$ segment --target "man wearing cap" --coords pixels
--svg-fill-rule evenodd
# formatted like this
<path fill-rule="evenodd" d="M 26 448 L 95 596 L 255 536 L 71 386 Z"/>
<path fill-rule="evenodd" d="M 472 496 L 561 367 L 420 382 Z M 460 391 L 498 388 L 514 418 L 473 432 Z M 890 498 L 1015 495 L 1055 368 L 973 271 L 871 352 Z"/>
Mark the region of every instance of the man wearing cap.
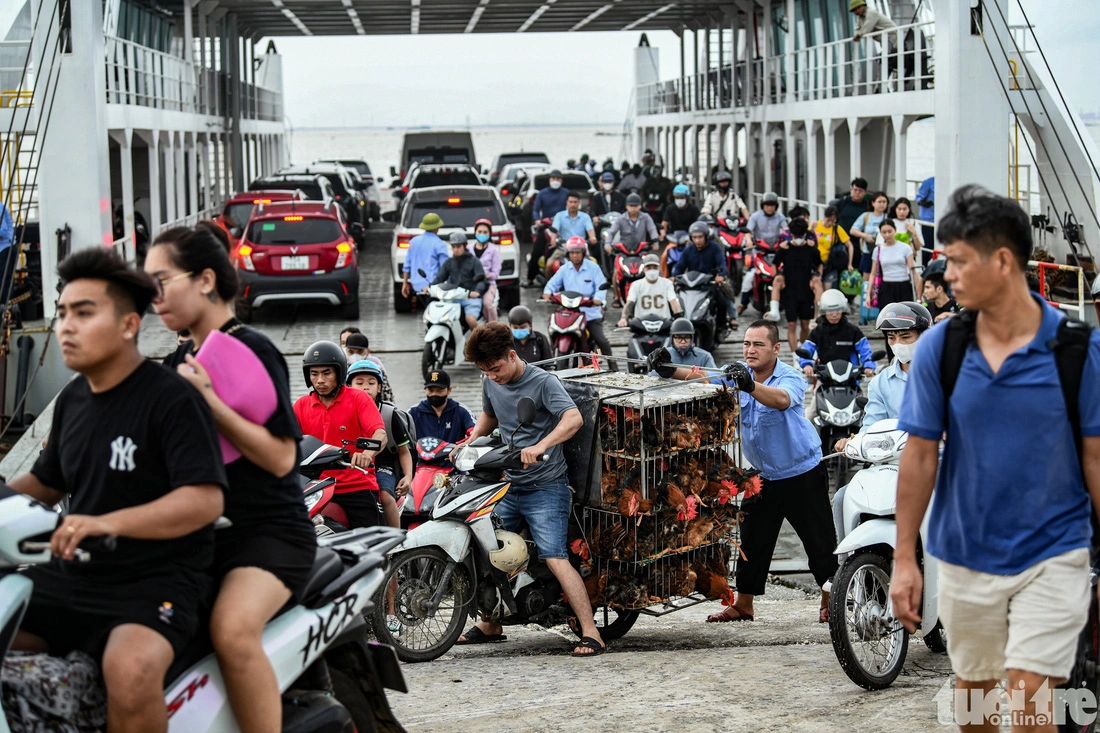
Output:
<path fill-rule="evenodd" d="M 630 319 L 669 321 L 683 312 L 678 300 L 672 281 L 660 276 L 660 258 L 654 254 L 645 254 L 642 260 L 644 279 L 635 282 L 629 290 L 624 310 L 618 324 L 620 328 L 628 326 Z"/>
<path fill-rule="evenodd" d="M 663 175 L 663 166 L 656 164 L 652 166 L 640 193 L 643 198 L 648 200 L 651 194 L 655 196 L 658 203 L 658 211 L 663 211 L 668 204 L 672 194 L 673 185 L 671 181 Z"/>
<path fill-rule="evenodd" d="M 599 193 L 591 199 L 588 211 L 593 220 L 594 225 L 598 228 L 600 224 L 600 218 L 610 212 L 624 213 L 626 209 L 625 195 L 616 190 L 614 173 L 605 170 L 599 177 Z"/>
<path fill-rule="evenodd" d="M 408 410 L 416 430 L 418 440 L 425 437 L 434 437 L 442 441 L 454 443 L 464 440 L 473 428 L 475 423 L 468 409 L 449 397 L 452 391 L 450 376 L 444 370 L 428 372 L 425 381 L 426 398 Z"/>
<path fill-rule="evenodd" d="M 895 23 L 882 13 L 868 7 L 866 0 L 850 0 L 849 6 L 850 12 L 856 15 L 858 19 L 852 40 L 857 43 L 862 36 L 879 31 L 891 30 L 897 27 Z M 897 45 L 894 39 L 891 35 L 889 42 L 891 50 Z"/>
<path fill-rule="evenodd" d="M 465 320 L 470 329 L 475 328 L 482 309 L 482 296 L 489 285 L 484 270 L 478 258 L 468 251 L 466 235 L 464 231 L 455 231 L 448 236 L 452 256 L 443 263 L 432 282 L 433 285 L 445 282 L 469 291 L 471 297 L 461 301 L 461 305 Z"/>
<path fill-rule="evenodd" d="M 533 223 L 545 218 L 553 219 L 560 211 L 566 210 L 568 190 L 562 188 L 563 178 L 561 171 L 554 168 L 549 174 L 549 184 L 548 188 L 541 189 L 537 194 L 533 202 L 531 214 Z"/>
<path fill-rule="evenodd" d="M 632 247 L 643 241 L 651 243 L 651 247 L 655 249 L 659 238 L 655 224 L 649 214 L 641 211 L 642 201 L 641 197 L 635 193 L 631 193 L 626 198 L 626 216 L 619 217 L 612 226 L 609 235 L 609 244 L 605 248 L 607 252 L 611 252 L 610 243 L 620 241 Z"/>
<path fill-rule="evenodd" d="M 442 265 L 449 257 L 448 247 L 437 234 L 438 229 L 443 226 L 443 220 L 436 212 L 430 212 L 424 216 L 419 226 L 424 233 L 413 238 L 409 243 L 409 247 L 402 267 L 403 277 L 402 295 L 408 299 L 412 294 L 426 291 Z M 421 269 L 425 275 L 419 275 Z"/>

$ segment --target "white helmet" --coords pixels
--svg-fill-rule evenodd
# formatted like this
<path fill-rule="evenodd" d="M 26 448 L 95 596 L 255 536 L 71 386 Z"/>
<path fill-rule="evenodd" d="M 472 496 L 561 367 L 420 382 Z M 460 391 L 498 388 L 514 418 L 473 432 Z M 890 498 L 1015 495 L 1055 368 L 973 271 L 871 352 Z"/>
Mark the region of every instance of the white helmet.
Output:
<path fill-rule="evenodd" d="M 526 543 L 518 533 L 497 529 L 495 535 L 500 548 L 489 552 L 489 559 L 493 566 L 510 576 L 518 572 L 526 567 L 529 559 Z"/>
<path fill-rule="evenodd" d="M 847 297 L 840 291 L 835 289 L 829 289 L 824 292 L 820 299 L 819 306 L 822 313 L 837 312 L 846 312 L 848 307 Z"/>

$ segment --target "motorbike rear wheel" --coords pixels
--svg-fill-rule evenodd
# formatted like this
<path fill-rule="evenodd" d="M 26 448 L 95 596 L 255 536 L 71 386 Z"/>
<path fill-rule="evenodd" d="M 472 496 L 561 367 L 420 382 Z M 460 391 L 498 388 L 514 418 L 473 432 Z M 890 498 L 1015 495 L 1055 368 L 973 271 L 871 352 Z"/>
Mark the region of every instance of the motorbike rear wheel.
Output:
<path fill-rule="evenodd" d="M 640 611 L 619 610 L 606 606 L 594 606 L 593 610 L 595 622 L 602 638 L 605 643 L 621 638 L 629 631 L 640 616 Z M 578 637 L 582 636 L 581 628 L 576 616 L 570 616 L 568 621 L 570 628 Z"/>
<path fill-rule="evenodd" d="M 422 359 L 422 371 L 425 379 L 430 372 L 441 370 L 443 367 L 442 359 L 437 353 L 436 342 L 425 344 Z"/>
<path fill-rule="evenodd" d="M 829 628 L 834 651 L 843 670 L 852 681 L 868 690 L 880 690 L 890 686 L 902 669 L 907 653 L 909 634 L 893 616 L 889 596 L 891 560 L 878 552 L 864 551 L 856 554 L 844 562 L 834 578 L 829 606 Z"/>
<path fill-rule="evenodd" d="M 454 564 L 450 557 L 438 547 L 419 547 L 402 553 L 393 558 L 384 579 L 371 616 L 372 625 L 380 643 L 392 645 L 403 662 L 421 662 L 434 660 L 448 651 L 461 635 L 468 612 L 470 588 L 463 565 L 457 563 L 439 606 L 432 609 L 431 602 L 448 564 Z M 388 612 L 392 604 L 393 613 Z"/>

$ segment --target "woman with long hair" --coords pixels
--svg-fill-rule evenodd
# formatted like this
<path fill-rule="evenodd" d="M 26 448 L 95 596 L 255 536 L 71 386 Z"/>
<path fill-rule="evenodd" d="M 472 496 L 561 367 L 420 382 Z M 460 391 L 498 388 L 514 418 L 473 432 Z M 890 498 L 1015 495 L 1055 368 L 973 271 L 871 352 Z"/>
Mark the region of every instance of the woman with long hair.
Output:
<path fill-rule="evenodd" d="M 910 244 L 916 257 L 921 257 L 924 244 L 923 236 L 911 202 L 907 197 L 899 197 L 888 212 L 888 217 L 892 219 L 896 226 L 896 240 Z M 881 234 L 876 238 L 876 244 L 881 245 L 883 240 Z"/>
<path fill-rule="evenodd" d="M 852 226 L 851 237 L 861 242 L 861 256 L 859 264 L 859 269 L 863 276 L 864 281 L 869 280 L 872 267 L 872 251 L 876 242 L 879 226 L 887 217 L 887 210 L 889 206 L 889 197 L 883 192 L 877 192 L 870 195 L 872 209 L 859 216 Z"/>
<path fill-rule="evenodd" d="M 226 234 L 211 222 L 200 222 L 197 226 L 172 228 L 158 235 L 146 257 L 143 269 L 157 280 L 160 289 L 153 306 L 167 328 L 177 332 L 188 328 L 192 337 L 165 364 L 176 368 L 207 400 L 219 432 L 241 455 L 225 466 L 229 485 L 223 511 L 233 526 L 217 531 L 214 572 L 220 587 L 210 621 L 211 639 L 225 679 L 228 698 L 241 731 L 270 733 L 281 729 L 280 689 L 273 669 L 262 647 L 263 626 L 302 588 L 314 562 L 316 539 L 297 481 L 297 442 L 302 435 L 291 404 L 287 364 L 268 337 L 242 324 L 234 317 L 233 302 L 240 286 L 229 259 Z M 236 338 L 253 351 L 263 366 L 274 387 L 277 403 L 273 415 L 263 424 L 254 423 L 228 406 L 212 387 L 208 372 L 192 355 L 216 330 Z"/>

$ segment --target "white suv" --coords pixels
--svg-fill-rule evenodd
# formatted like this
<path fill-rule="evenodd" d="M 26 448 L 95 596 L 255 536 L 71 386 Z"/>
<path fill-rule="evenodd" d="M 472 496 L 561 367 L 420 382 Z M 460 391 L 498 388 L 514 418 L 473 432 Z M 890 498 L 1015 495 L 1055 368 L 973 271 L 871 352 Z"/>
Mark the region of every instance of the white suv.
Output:
<path fill-rule="evenodd" d="M 473 248 L 474 222 L 485 217 L 492 222 L 492 242 L 500 248 L 502 268 L 498 281 L 500 312 L 505 313 L 520 302 L 521 252 L 513 225 L 509 220 L 497 191 L 490 186 L 441 186 L 411 189 L 401 206 L 399 218 L 395 222 L 394 235 L 391 246 L 391 266 L 393 274 L 394 306 L 396 313 L 410 312 L 413 303 L 401 294 L 403 279 L 402 268 L 410 241 L 424 232 L 418 227 L 425 215 L 434 212 L 443 219 L 444 225 L 437 233 L 445 242 L 452 231 L 464 230 Z"/>

